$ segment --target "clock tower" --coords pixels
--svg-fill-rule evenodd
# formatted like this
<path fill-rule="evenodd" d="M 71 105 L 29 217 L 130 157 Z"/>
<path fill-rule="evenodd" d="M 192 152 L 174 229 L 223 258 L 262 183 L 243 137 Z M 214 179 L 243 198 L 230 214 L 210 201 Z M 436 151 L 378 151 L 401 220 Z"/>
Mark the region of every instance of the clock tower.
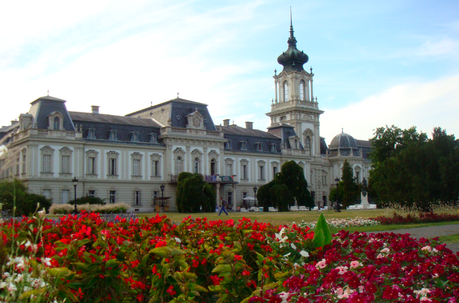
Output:
<path fill-rule="evenodd" d="M 319 110 L 317 99 L 313 94 L 313 78 L 312 67 L 309 72 L 304 70 L 303 65 L 309 60 L 308 55 L 303 52 L 298 50 L 296 46 L 297 41 L 294 35 L 292 23 L 292 18 L 290 18 L 290 36 L 288 40 L 288 49 L 279 56 L 277 60 L 279 64 L 283 65 L 283 70 L 278 75 L 276 70 L 273 79 L 274 77 L 275 89 L 275 96 L 272 101 L 271 110 L 267 115 L 271 118 L 271 127 L 286 124 L 293 126 L 298 137 L 304 148 L 309 156 L 320 156 L 320 125 L 319 118 L 323 111 Z"/>

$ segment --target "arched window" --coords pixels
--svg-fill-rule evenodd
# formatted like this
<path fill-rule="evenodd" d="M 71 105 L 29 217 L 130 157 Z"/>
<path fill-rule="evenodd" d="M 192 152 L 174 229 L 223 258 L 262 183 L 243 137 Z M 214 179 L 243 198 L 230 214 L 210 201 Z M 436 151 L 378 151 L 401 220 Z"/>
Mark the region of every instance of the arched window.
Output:
<path fill-rule="evenodd" d="M 54 117 L 54 130 L 59 130 L 60 121 L 59 117 Z"/>
<path fill-rule="evenodd" d="M 305 87 L 304 83 L 305 84 L 303 80 L 301 80 L 299 87 L 300 100 L 304 101 L 304 85 Z"/>
<path fill-rule="evenodd" d="M 283 86 L 284 90 L 284 102 L 288 101 L 289 100 L 288 95 L 289 90 L 288 86 L 288 82 L 286 81 L 285 81 Z"/>

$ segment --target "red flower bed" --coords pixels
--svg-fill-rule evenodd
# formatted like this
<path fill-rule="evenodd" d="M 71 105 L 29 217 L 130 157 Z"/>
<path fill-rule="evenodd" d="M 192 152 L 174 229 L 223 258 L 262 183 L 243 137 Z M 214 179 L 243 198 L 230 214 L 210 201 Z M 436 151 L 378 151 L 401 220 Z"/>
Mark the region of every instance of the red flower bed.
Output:
<path fill-rule="evenodd" d="M 96 214 L 84 213 L 78 218 L 70 215 L 63 218 L 59 224 L 38 218 L 25 218 L 20 222 L 6 222 L 0 226 L 0 259 L 4 284 L 0 284 L 0 299 L 5 298 L 10 287 L 16 287 L 21 299 L 28 303 L 32 293 L 50 301 L 83 302 L 301 302 L 369 302 L 386 300 L 412 302 L 423 300 L 447 301 L 459 295 L 458 256 L 435 241 L 421 240 L 417 241 L 404 235 L 349 233 L 341 232 L 333 237 L 333 242 L 322 249 L 315 249 L 312 242 L 313 234 L 308 228 L 275 226 L 245 219 L 239 221 L 227 220 L 212 221 L 187 218 L 180 224 L 174 224 L 164 216 L 111 223 L 103 220 Z M 43 283 L 31 283 L 31 291 L 22 284 L 13 285 L 12 272 L 43 279 Z M 4 274 L 9 269 L 9 278 Z"/>
<path fill-rule="evenodd" d="M 459 221 L 459 214 L 441 214 L 430 212 L 421 212 L 416 215 L 407 214 L 409 215 L 403 216 L 399 215 L 395 213 L 390 217 L 380 216 L 372 219 L 377 221 L 384 225 L 400 224 L 421 223 L 429 223 L 440 222 L 455 221 Z"/>

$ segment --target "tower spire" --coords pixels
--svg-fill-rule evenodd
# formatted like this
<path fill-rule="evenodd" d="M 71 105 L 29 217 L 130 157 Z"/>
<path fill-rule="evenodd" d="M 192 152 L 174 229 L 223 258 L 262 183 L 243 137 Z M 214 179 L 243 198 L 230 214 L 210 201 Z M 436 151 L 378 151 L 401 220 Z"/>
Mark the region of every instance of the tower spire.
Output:
<path fill-rule="evenodd" d="M 299 51 L 296 46 L 297 42 L 296 37 L 295 39 L 294 34 L 292 16 L 292 9 L 290 6 L 290 35 L 288 39 L 288 47 L 287 51 L 283 52 L 278 58 L 278 63 L 284 66 L 283 71 L 290 71 L 294 70 L 299 72 L 304 70 L 302 65 L 308 61 L 308 57 L 303 51 Z"/>

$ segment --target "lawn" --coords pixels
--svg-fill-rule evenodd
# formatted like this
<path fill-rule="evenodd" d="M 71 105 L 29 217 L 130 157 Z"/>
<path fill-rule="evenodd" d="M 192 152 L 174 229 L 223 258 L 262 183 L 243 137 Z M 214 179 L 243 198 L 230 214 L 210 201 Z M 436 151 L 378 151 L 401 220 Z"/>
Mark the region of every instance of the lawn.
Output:
<path fill-rule="evenodd" d="M 206 218 L 209 220 L 225 220 L 229 219 L 238 220 L 244 218 L 248 218 L 259 222 L 268 223 L 275 225 L 289 225 L 293 223 L 310 222 L 316 222 L 322 212 L 327 220 L 334 218 L 339 219 L 354 218 L 358 217 L 363 218 L 374 218 L 378 216 L 387 215 L 385 210 L 376 210 L 365 210 L 355 211 L 343 210 L 339 213 L 332 210 L 323 211 L 293 212 L 261 212 L 257 213 L 253 212 L 246 213 L 234 212 L 229 212 L 228 217 L 223 213 L 219 217 L 218 213 L 193 213 L 187 214 L 175 212 L 170 212 L 160 213 L 165 215 L 174 222 L 179 223 L 185 218 L 189 216 L 193 218 Z M 459 224 L 459 221 L 448 222 L 413 224 L 387 225 L 365 226 L 358 227 L 334 228 L 330 228 L 332 233 L 336 233 L 340 230 L 346 230 L 350 232 L 360 231 L 361 232 L 384 231 L 430 226 L 454 224 Z M 458 235 L 449 237 L 447 243 L 459 243 L 459 231 Z M 139 217 L 151 217 L 156 215 L 156 213 L 140 213 L 142 214 L 135 214 Z"/>

